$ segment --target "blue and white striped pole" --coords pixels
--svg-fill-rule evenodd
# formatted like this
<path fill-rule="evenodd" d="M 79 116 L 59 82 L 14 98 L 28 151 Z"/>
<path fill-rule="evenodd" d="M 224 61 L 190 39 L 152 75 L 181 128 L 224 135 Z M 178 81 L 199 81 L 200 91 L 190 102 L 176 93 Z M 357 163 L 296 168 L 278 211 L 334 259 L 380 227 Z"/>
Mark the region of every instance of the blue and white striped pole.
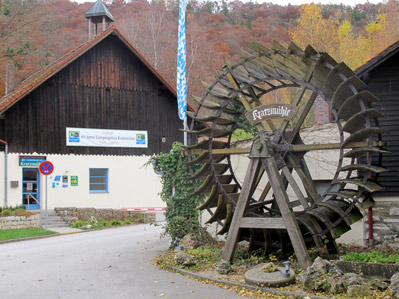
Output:
<path fill-rule="evenodd" d="M 178 37 L 177 62 L 177 92 L 178 110 L 179 118 L 184 121 L 184 129 L 187 129 L 187 119 L 186 115 L 187 105 L 187 93 L 186 70 L 186 47 L 185 24 L 186 4 L 186 0 L 181 0 L 179 6 L 179 14 Z M 187 132 L 184 132 L 184 145 L 187 145 Z"/>

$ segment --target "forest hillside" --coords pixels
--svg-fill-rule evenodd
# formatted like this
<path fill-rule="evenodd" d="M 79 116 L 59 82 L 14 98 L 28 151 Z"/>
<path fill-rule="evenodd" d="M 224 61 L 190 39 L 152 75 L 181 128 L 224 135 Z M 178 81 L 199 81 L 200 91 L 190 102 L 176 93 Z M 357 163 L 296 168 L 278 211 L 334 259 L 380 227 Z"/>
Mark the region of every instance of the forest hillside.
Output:
<path fill-rule="evenodd" d="M 376 5 L 368 3 L 353 7 L 342 5 L 323 5 L 281 6 L 268 3 L 256 4 L 252 2 L 229 1 L 203 1 L 189 0 L 187 8 L 187 65 L 189 94 L 202 95 L 201 81 L 212 81 L 215 70 L 220 71 L 225 59 L 238 60 L 240 48 L 249 51 L 251 44 L 258 42 L 269 47 L 274 39 L 285 46 L 292 40 L 303 48 L 310 44 L 319 51 L 326 51 L 338 61 L 345 61 L 351 68 L 356 68 L 399 39 L 399 1 L 392 0 Z M 84 15 L 93 3 L 78 4 L 67 0 L 0 0 L 0 95 L 4 94 L 6 63 L 15 65 L 16 85 L 26 78 L 80 44 L 88 40 L 88 25 Z M 109 9 L 115 19 L 115 25 L 163 75 L 175 87 L 178 13 L 178 1 L 174 0 L 165 1 L 155 0 L 149 2 L 142 0 L 133 0 L 128 3 L 122 0 L 107 1 Z"/>

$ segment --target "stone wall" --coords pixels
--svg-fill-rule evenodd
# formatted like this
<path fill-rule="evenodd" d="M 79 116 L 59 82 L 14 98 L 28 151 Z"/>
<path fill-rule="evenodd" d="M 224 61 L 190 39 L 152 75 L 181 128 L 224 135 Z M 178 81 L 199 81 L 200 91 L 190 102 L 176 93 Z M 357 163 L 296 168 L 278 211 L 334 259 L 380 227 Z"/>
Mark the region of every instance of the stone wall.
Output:
<path fill-rule="evenodd" d="M 122 212 L 121 210 L 113 209 L 103 209 L 87 208 L 65 207 L 58 207 L 54 209 L 57 214 L 69 225 L 73 223 L 78 220 L 90 221 L 90 217 L 95 217 L 97 221 L 105 220 L 109 221 L 115 219 L 120 220 L 124 220 L 129 219 L 134 223 L 155 222 L 155 213 L 129 212 Z"/>
<path fill-rule="evenodd" d="M 389 200 L 379 200 L 377 199 L 373 208 L 373 236 L 375 245 L 382 245 L 386 247 L 395 248 L 399 248 L 399 198 L 397 201 Z M 364 217 L 365 221 L 365 239 L 368 239 L 369 229 L 367 212 Z"/>
<path fill-rule="evenodd" d="M 38 215 L 26 216 L 16 216 L 0 217 L 0 230 L 13 229 L 31 228 L 40 227 L 40 215 L 36 214 Z"/>

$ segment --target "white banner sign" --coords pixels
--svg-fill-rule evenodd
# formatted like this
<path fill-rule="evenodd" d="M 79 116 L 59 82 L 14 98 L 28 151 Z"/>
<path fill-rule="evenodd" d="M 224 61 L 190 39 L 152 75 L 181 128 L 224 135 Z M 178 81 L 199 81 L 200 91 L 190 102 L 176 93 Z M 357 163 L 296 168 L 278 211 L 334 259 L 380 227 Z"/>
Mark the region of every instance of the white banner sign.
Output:
<path fill-rule="evenodd" d="M 98 129 L 76 128 L 70 128 L 66 127 L 66 142 L 67 146 L 76 146 L 99 147 L 114 147 L 137 148 L 148 148 L 148 135 L 147 131 L 118 130 Z"/>

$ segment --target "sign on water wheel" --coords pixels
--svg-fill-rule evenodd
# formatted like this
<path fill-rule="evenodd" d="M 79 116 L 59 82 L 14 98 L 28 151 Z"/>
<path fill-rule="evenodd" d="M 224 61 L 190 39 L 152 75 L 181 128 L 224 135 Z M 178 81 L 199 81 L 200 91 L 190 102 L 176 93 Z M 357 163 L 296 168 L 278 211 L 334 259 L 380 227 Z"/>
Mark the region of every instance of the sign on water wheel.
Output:
<path fill-rule="evenodd" d="M 54 168 L 53 164 L 49 161 L 43 161 L 39 166 L 39 170 L 41 174 L 45 175 L 49 175 L 53 172 Z"/>

